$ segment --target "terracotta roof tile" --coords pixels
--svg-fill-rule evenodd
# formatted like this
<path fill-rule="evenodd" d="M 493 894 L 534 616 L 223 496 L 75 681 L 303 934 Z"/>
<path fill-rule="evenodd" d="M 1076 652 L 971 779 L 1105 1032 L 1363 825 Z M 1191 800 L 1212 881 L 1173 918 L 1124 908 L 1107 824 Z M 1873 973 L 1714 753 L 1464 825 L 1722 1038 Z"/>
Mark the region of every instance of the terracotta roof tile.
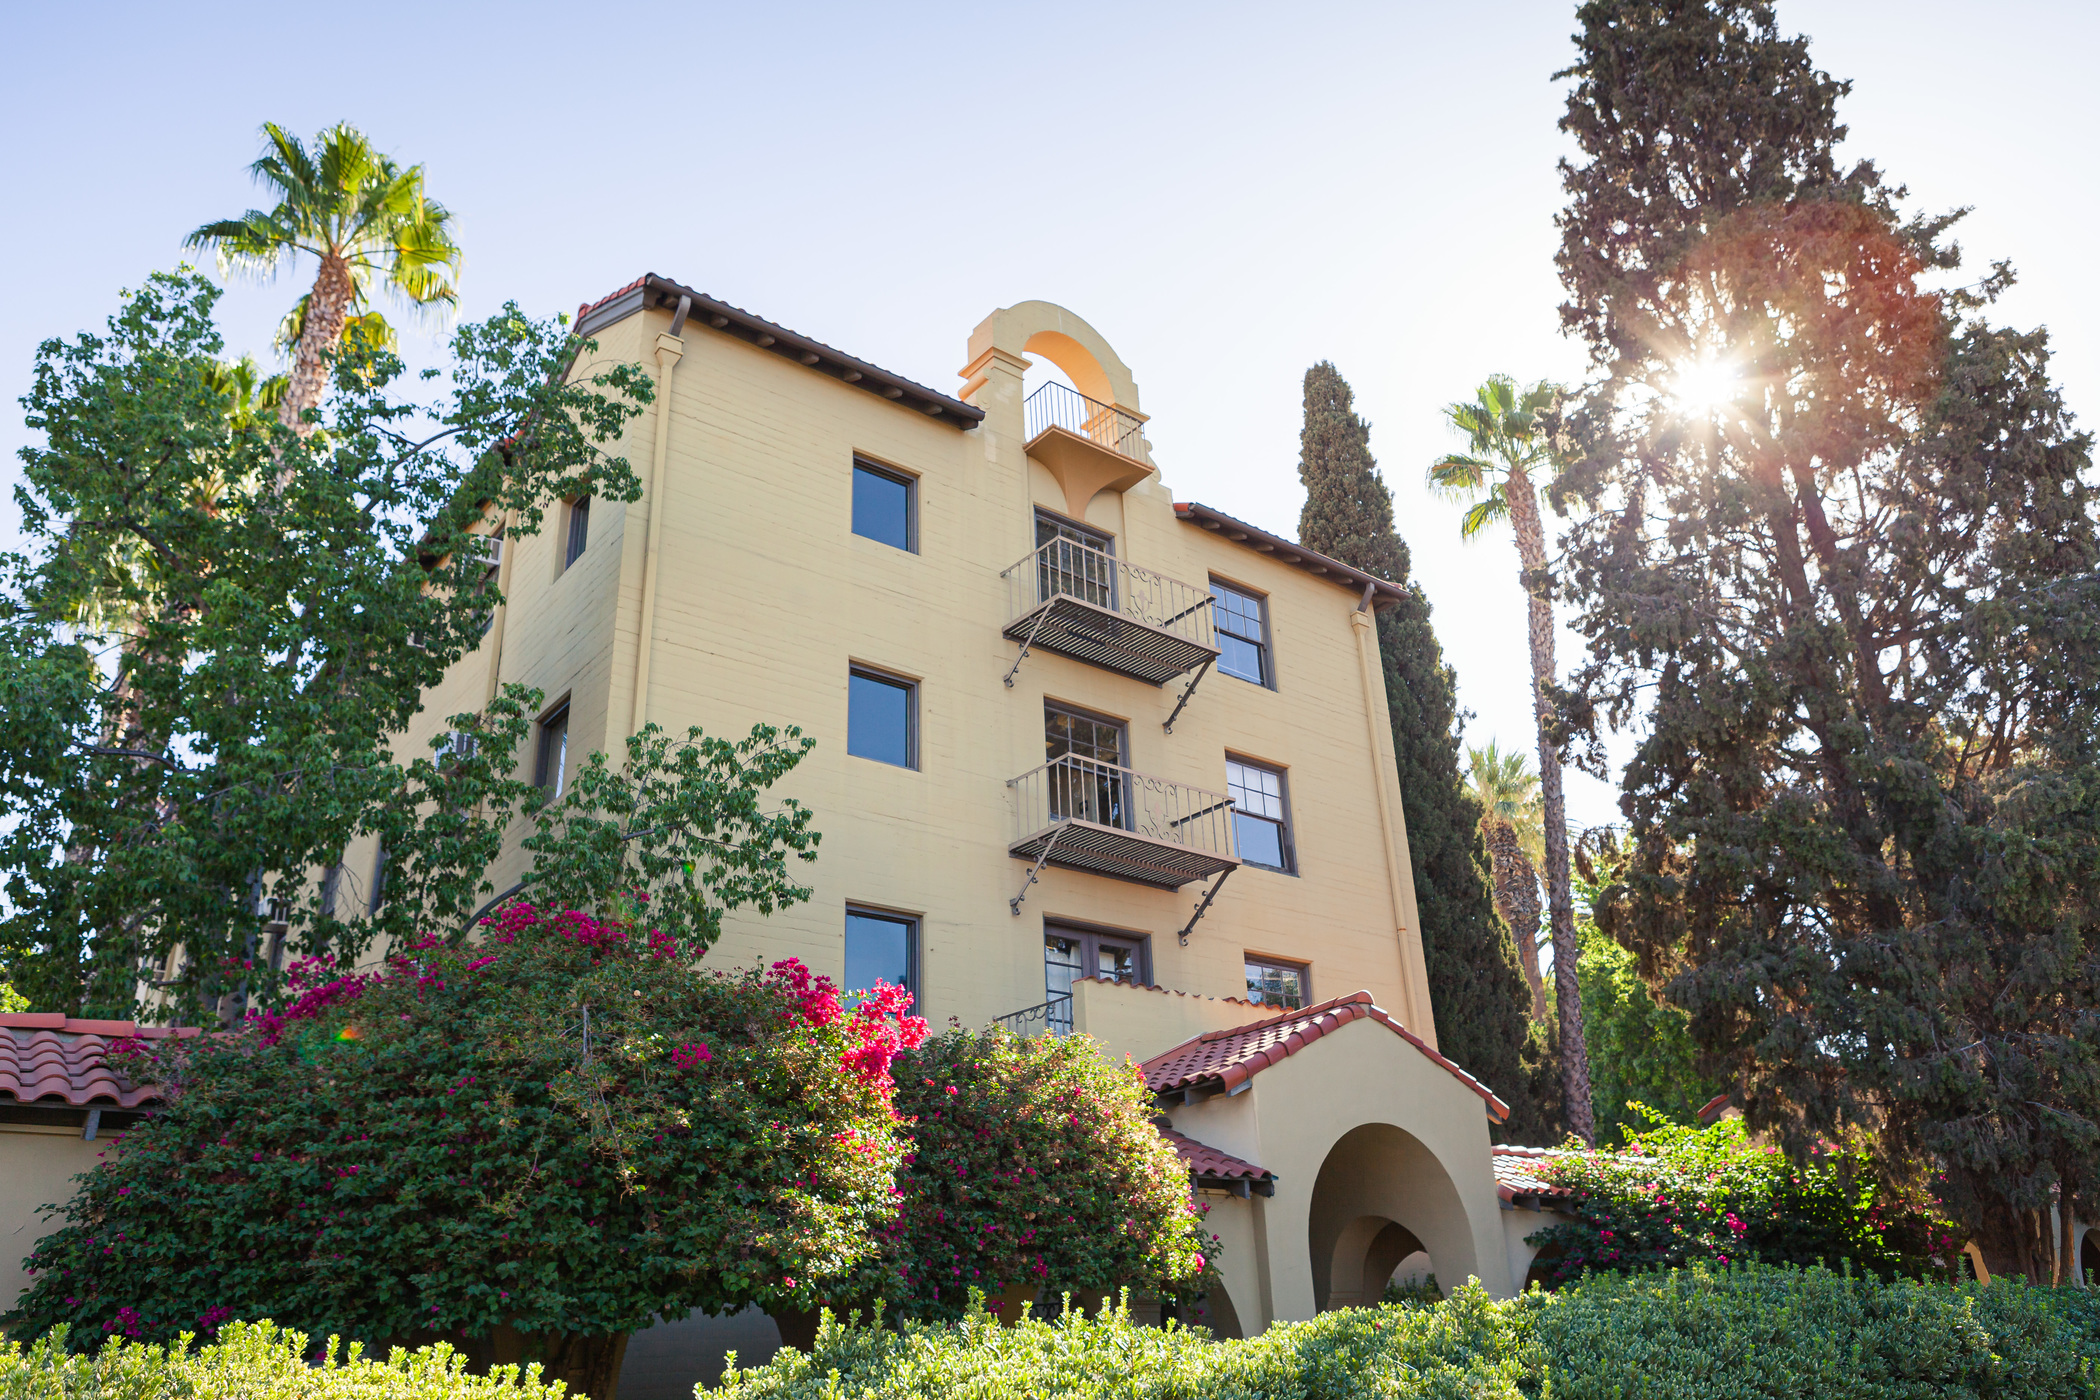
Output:
<path fill-rule="evenodd" d="M 1541 1167 L 1545 1160 L 1572 1155 L 1564 1150 L 1510 1145 L 1496 1145 L 1490 1148 L 1498 1196 L 1507 1203 L 1525 1197 L 1546 1201 L 1564 1199 L 1570 1194 L 1542 1174 Z"/>
<path fill-rule="evenodd" d="M 1161 1132 L 1188 1165 L 1192 1176 L 1232 1180 L 1275 1181 L 1275 1174 L 1267 1169 L 1243 1160 L 1168 1128 L 1161 1128 Z"/>
<path fill-rule="evenodd" d="M 1375 1004 L 1369 991 L 1361 991 L 1237 1027 L 1201 1034 L 1143 1063 L 1141 1068 L 1153 1092 L 1166 1092 L 1198 1086 L 1234 1091 L 1253 1076 L 1344 1025 L 1359 1019 L 1373 1019 L 1403 1038 L 1479 1095 L 1496 1121 L 1506 1121 L 1510 1109 L 1495 1094 Z"/>
<path fill-rule="evenodd" d="M 56 1013 L 0 1013 L 0 1102 L 131 1109 L 160 1103 L 161 1089 L 155 1085 L 138 1085 L 105 1057 L 116 1042 L 131 1038 L 158 1039 L 199 1035 L 196 1028 L 140 1027 L 134 1022 L 72 1018 Z"/>

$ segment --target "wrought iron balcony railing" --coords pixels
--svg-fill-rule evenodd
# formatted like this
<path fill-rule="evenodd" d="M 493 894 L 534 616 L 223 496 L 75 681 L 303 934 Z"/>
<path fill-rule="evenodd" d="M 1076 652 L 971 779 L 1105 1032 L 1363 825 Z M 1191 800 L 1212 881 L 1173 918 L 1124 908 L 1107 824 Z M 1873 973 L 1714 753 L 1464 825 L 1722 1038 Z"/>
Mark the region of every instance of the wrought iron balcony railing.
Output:
<path fill-rule="evenodd" d="M 1068 754 L 1009 781 L 1016 794 L 1017 830 L 1009 851 L 1017 858 L 1076 869 L 1162 888 L 1176 888 L 1234 868 L 1240 863 L 1233 844 L 1232 800 L 1224 794 Z"/>
<path fill-rule="evenodd" d="M 1069 1034 L 1073 1028 L 1072 999 L 1070 993 L 1051 997 L 1047 1002 L 994 1018 L 994 1024 L 1002 1026 L 1018 1035 L 1029 1035 L 1044 1031 L 1057 1036 Z"/>
<path fill-rule="evenodd" d="M 1142 429 L 1144 420 L 1126 410 L 1093 399 L 1065 385 L 1048 382 L 1029 394 L 1024 403 L 1024 433 L 1031 442 L 1050 428 L 1060 428 L 1087 439 L 1105 449 L 1144 465 L 1151 465 Z"/>
<path fill-rule="evenodd" d="M 1022 643 L 1022 659 L 1032 647 L 1044 649 L 1156 684 L 1205 666 L 1217 658 L 1210 591 L 1130 564 L 1106 552 L 1059 537 L 1044 544 L 1001 573 L 1008 586 L 1008 617 L 1004 634 Z"/>

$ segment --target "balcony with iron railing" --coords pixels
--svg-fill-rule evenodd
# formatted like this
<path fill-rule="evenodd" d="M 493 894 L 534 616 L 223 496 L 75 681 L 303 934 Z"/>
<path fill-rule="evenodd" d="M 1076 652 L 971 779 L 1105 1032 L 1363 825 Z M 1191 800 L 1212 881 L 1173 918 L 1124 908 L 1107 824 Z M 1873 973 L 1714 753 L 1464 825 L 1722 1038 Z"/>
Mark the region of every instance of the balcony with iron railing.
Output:
<path fill-rule="evenodd" d="M 1050 432 L 1062 432 L 1111 454 L 1150 468 L 1149 452 L 1142 431 L 1144 417 L 1123 408 L 1095 400 L 1066 385 L 1054 382 L 1041 385 L 1024 400 L 1024 431 L 1032 454 Z"/>
<path fill-rule="evenodd" d="M 1007 782 L 1016 794 L 1016 830 L 1009 849 L 1014 858 L 1079 870 L 1159 888 L 1174 889 L 1237 868 L 1231 800 L 1225 794 L 1140 773 L 1068 753 Z"/>
<path fill-rule="evenodd" d="M 1022 643 L 1023 657 L 1032 648 L 1040 648 L 1158 685 L 1217 659 L 1209 590 L 1130 564 L 1106 552 L 1061 537 L 1045 543 L 1001 573 L 1008 587 L 1006 636 Z"/>

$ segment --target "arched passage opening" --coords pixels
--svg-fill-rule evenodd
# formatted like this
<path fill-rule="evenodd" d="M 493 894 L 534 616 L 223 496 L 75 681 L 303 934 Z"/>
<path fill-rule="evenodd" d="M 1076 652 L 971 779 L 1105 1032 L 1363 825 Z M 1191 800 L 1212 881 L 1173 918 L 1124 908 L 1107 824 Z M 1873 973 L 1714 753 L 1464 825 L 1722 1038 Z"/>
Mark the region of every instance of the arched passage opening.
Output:
<path fill-rule="evenodd" d="M 1440 1161 L 1413 1135 L 1390 1124 L 1366 1124 L 1349 1131 L 1330 1148 L 1314 1183 L 1309 1222 L 1309 1246 L 1316 1307 L 1321 1310 L 1376 1304 L 1398 1265 L 1420 1253 L 1446 1289 L 1479 1272 L 1470 1226 L 1458 1191 Z"/>
<path fill-rule="evenodd" d="M 2084 1230 L 2080 1239 L 2077 1260 L 2079 1275 L 2078 1281 L 2088 1287 L 2100 1286 L 2100 1227 Z"/>

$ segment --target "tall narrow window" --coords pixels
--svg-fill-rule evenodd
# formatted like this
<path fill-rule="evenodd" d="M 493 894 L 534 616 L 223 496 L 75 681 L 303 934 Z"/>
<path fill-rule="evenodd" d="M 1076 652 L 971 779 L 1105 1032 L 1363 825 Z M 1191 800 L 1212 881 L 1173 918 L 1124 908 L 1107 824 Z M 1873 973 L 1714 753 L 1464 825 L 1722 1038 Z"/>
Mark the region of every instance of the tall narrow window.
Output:
<path fill-rule="evenodd" d="M 1248 955 L 1245 960 L 1245 977 L 1248 1000 L 1257 1004 L 1272 1007 L 1280 1011 L 1301 1009 L 1310 1002 L 1309 971 L 1304 965 Z"/>
<path fill-rule="evenodd" d="M 1221 653 L 1217 666 L 1224 673 L 1265 687 L 1273 683 L 1269 661 L 1264 598 L 1213 579 L 1211 586 L 1216 637 Z"/>
<path fill-rule="evenodd" d="M 853 465 L 852 530 L 857 535 L 890 545 L 900 550 L 915 552 L 917 547 L 915 484 L 911 478 L 856 458 Z"/>
<path fill-rule="evenodd" d="M 591 497 L 579 495 L 569 506 L 569 519 L 564 558 L 564 568 L 574 564 L 584 551 L 587 545 Z"/>
<path fill-rule="evenodd" d="M 1277 769 L 1242 759 L 1227 759 L 1228 794 L 1234 802 L 1234 830 L 1238 853 L 1243 862 L 1288 873 L 1295 869 L 1283 772 Z"/>
<path fill-rule="evenodd" d="M 917 768 L 916 737 L 916 685 L 909 681 L 856 667 L 849 672 L 848 754 L 908 768 Z"/>
<path fill-rule="evenodd" d="M 1039 598 L 1045 600 L 1061 595 L 1076 597 L 1112 611 L 1116 608 L 1114 544 L 1112 536 L 1038 509 L 1036 517 L 1037 558 Z"/>
<path fill-rule="evenodd" d="M 916 918 L 848 906 L 846 916 L 844 989 L 857 993 L 870 991 L 879 981 L 905 988 L 918 998 L 918 944 L 919 922 Z"/>
<path fill-rule="evenodd" d="M 1049 797 L 1052 820 L 1080 820 L 1108 826 L 1128 827 L 1130 819 L 1125 729 L 1122 723 L 1052 704 L 1045 707 L 1046 760 L 1055 765 L 1049 773 Z"/>
<path fill-rule="evenodd" d="M 388 855 L 382 839 L 376 846 L 373 873 L 367 905 L 367 918 L 376 917 L 383 906 L 387 872 Z"/>
<path fill-rule="evenodd" d="M 1046 999 L 1050 1026 L 1057 1035 L 1072 1030 L 1071 998 L 1073 982 L 1088 977 L 1131 984 L 1150 985 L 1144 965 L 1144 945 L 1142 939 L 1045 926 Z"/>
<path fill-rule="evenodd" d="M 565 785 L 569 719 L 569 707 L 565 703 L 541 720 L 534 782 L 552 798 L 560 798 Z"/>

